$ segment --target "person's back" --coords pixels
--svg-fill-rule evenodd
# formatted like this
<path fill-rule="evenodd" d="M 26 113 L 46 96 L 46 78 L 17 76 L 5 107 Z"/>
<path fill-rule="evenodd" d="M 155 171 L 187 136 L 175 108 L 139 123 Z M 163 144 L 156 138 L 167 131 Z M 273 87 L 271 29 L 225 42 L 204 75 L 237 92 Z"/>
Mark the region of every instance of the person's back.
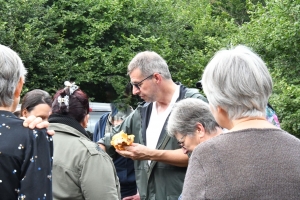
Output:
<path fill-rule="evenodd" d="M 19 102 L 19 98 L 25 78 L 26 72 L 21 60 L 16 53 L 7 47 L 0 45 L 0 69 L 1 73 L 0 80 L 0 139 L 0 200 L 23 199 L 52 199 L 52 192 L 51 171 L 53 146 L 52 137 L 47 135 L 46 129 L 34 129 L 32 130 L 23 126 L 23 120 L 20 119 L 11 112 L 15 110 Z"/>
<path fill-rule="evenodd" d="M 52 139 L 49 135 L 48 137 L 45 129 L 39 130 L 31 130 L 28 128 L 23 127 L 23 121 L 9 112 L 5 111 L 0 111 L 0 121 L 1 125 L 0 130 L 1 133 L 0 138 L 0 195 L 0 199 L 17 199 L 25 196 L 29 199 L 33 199 L 46 197 L 51 199 L 52 195 L 51 186 L 51 179 L 52 149 Z M 37 188 L 39 189 L 32 190 L 32 188 Z"/>
<path fill-rule="evenodd" d="M 280 129 L 246 129 L 240 131 L 230 132 L 222 134 L 196 147 L 191 157 L 191 163 L 194 163 L 189 168 L 184 187 L 189 190 L 184 190 L 184 199 L 250 199 L 299 199 L 300 195 L 300 156 L 294 156 L 299 155 L 300 147 L 300 140 Z M 195 192 L 200 189 L 204 193 Z M 202 179 L 201 183 L 197 180 Z"/>
<path fill-rule="evenodd" d="M 56 134 L 54 140 L 54 150 L 53 177 L 53 195 L 54 199 L 69 199 L 76 200 L 101 198 L 106 199 L 117 199 L 117 181 L 116 174 L 114 175 L 111 158 L 94 143 L 82 134 L 78 133 L 79 131 L 68 126 L 51 122 L 56 119 L 52 116 L 50 119 L 50 128 L 56 131 Z M 110 193 L 113 191 L 107 189 L 113 185 L 115 188 L 114 190 L 115 194 Z"/>
<path fill-rule="evenodd" d="M 74 84 L 56 92 L 52 106 L 52 113 L 49 118 L 50 125 L 49 128 L 55 130 L 56 134 L 54 140 L 54 152 L 53 175 L 53 195 L 54 199 L 90 200 L 95 199 L 120 199 L 119 183 L 113 163 L 108 155 L 98 147 L 98 145 L 90 140 L 84 128 L 87 126 L 89 109 L 89 103 L 87 95 Z"/>
<path fill-rule="evenodd" d="M 265 111 L 269 97 L 272 93 L 272 78 L 264 61 L 254 52 L 246 46 L 239 45 L 230 49 L 225 49 L 218 51 L 205 68 L 202 78 L 204 91 L 210 103 L 211 112 L 219 125 L 226 128 L 227 132 L 215 137 L 196 147 L 190 159 L 183 189 L 183 200 L 196 199 L 293 199 L 299 199 L 300 195 L 300 140 L 294 136 L 278 128 L 267 120 Z"/>

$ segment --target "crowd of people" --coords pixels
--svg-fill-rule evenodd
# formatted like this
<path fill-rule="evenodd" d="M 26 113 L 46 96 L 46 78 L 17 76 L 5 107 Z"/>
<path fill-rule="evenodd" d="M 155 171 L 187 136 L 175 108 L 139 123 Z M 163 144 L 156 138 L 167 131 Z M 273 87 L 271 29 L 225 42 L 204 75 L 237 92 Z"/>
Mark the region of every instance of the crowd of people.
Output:
<path fill-rule="evenodd" d="M 85 129 L 89 119 L 89 96 L 74 83 L 66 81 L 65 86 L 52 97 L 45 91 L 38 89 L 30 91 L 23 97 L 21 111 L 15 113 L 27 72 L 18 54 L 4 45 L 0 46 L 0 199 L 58 199 L 86 200 L 103 199 L 148 200 L 242 199 L 300 199 L 300 140 L 268 121 L 268 101 L 272 91 L 272 78 L 263 60 L 251 49 L 242 45 L 218 51 L 205 68 L 203 75 L 199 74 L 205 96 L 200 93 L 198 89 L 186 87 L 173 81 L 166 61 L 157 52 L 147 51 L 138 53 L 129 63 L 127 70 L 132 88 L 132 94 L 140 97 L 144 102 L 139 104 L 135 110 L 119 110 L 115 108 L 100 119 L 95 128 L 93 142 Z M 134 143 L 123 150 L 116 150 L 110 143 L 113 136 L 121 131 L 134 136 Z"/>

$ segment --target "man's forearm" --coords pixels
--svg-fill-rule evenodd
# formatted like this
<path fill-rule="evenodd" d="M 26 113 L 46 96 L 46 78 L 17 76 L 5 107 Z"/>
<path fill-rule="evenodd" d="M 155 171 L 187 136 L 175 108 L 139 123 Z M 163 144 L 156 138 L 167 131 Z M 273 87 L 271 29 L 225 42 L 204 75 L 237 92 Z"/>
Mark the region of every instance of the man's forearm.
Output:
<path fill-rule="evenodd" d="M 181 167 L 187 167 L 188 163 L 188 157 L 187 155 L 183 153 L 181 149 L 171 150 L 158 150 L 156 149 L 151 151 L 150 155 L 149 155 L 151 160 L 173 165 Z"/>

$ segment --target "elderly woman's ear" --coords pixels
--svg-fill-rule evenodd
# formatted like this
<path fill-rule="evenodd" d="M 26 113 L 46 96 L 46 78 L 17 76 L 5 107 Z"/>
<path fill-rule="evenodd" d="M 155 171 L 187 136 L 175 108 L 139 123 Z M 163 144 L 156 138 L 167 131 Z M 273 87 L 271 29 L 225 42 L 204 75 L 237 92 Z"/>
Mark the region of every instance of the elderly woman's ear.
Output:
<path fill-rule="evenodd" d="M 20 101 L 20 97 L 24 82 L 24 78 L 22 77 L 20 78 L 15 90 L 14 95 L 13 103 L 10 108 L 10 111 L 13 112 L 16 110 L 17 106 L 18 105 Z"/>
<path fill-rule="evenodd" d="M 20 78 L 15 91 L 14 96 L 16 98 L 20 98 L 20 96 L 23 86 L 24 82 L 24 78 L 22 77 Z"/>
<path fill-rule="evenodd" d="M 205 129 L 202 124 L 198 122 L 196 126 L 196 132 L 197 136 L 199 136 L 201 138 L 205 136 Z"/>

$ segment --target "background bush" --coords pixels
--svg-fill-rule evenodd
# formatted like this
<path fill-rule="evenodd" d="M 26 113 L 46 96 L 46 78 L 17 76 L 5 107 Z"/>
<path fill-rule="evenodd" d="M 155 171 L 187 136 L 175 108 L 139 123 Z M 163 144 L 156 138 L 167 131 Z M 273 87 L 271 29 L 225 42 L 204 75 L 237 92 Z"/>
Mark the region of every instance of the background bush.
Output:
<path fill-rule="evenodd" d="M 164 57 L 169 65 L 174 81 L 179 81 L 189 87 L 194 87 L 196 82 L 200 79 L 204 68 L 216 51 L 222 48 L 242 44 L 249 46 L 261 56 L 267 64 L 272 75 L 274 83 L 274 91 L 270 101 L 277 112 L 281 122 L 282 128 L 299 137 L 300 133 L 299 75 L 300 71 L 298 54 L 300 42 L 299 25 L 299 0 L 255 0 L 251 1 L 241 0 L 192 0 L 186 1 L 174 0 L 19 0 L 0 0 L 0 43 L 9 46 L 20 54 L 29 72 L 23 93 L 36 88 L 43 89 L 53 94 L 62 87 L 65 80 L 73 79 L 90 96 L 92 101 L 109 102 L 122 98 L 129 79 L 126 70 L 129 62 L 136 53 L 147 50 L 155 51 Z M 133 99 L 132 104 L 137 102 Z"/>

